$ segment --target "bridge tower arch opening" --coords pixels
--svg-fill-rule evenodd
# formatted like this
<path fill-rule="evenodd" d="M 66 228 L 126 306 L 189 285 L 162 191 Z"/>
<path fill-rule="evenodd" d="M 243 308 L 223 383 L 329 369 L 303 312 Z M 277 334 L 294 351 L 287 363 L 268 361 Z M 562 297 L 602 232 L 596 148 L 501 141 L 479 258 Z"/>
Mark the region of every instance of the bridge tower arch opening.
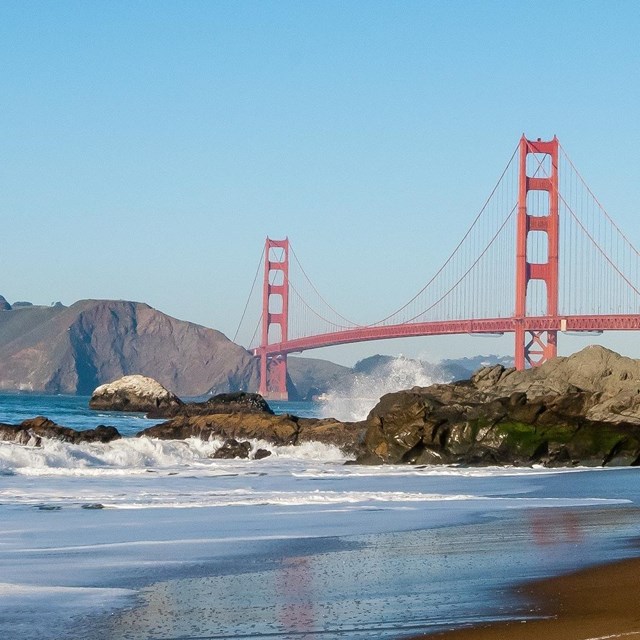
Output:
<path fill-rule="evenodd" d="M 558 319 L 559 242 L 558 141 L 556 137 L 549 141 L 529 140 L 523 134 L 519 146 L 519 184 L 516 244 L 515 337 L 515 365 L 518 370 L 538 366 L 557 355 L 557 329 L 532 330 L 527 325 L 527 295 L 529 282 L 543 281 L 546 289 L 544 317 Z M 544 248 L 545 261 L 531 254 L 530 234 L 538 234 L 546 237 Z M 530 197 L 537 191 L 538 198 Z"/>

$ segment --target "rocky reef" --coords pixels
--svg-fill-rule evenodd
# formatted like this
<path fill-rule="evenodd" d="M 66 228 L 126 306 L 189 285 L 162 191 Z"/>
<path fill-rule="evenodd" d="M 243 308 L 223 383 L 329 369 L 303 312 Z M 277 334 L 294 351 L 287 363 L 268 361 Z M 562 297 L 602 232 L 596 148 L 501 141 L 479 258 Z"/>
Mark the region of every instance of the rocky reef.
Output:
<path fill-rule="evenodd" d="M 276 446 L 317 442 L 334 445 L 362 464 L 542 465 L 551 467 L 580 465 L 603 466 L 635 466 L 640 464 L 640 361 L 627 358 L 602 347 L 592 346 L 567 358 L 557 358 L 536 369 L 521 371 L 499 365 L 481 368 L 469 380 L 412 389 L 384 395 L 363 422 L 346 423 L 331 419 L 316 419 L 274 414 L 261 396 L 249 393 L 222 394 L 200 403 L 184 403 L 158 384 L 116 384 L 118 390 L 126 389 L 128 396 L 98 388 L 91 406 L 113 410 L 140 410 L 169 420 L 140 432 L 137 437 L 222 439 L 225 443 L 213 457 L 249 457 L 251 448 L 247 440 L 260 440 Z M 120 436 L 114 428 L 101 426 L 91 431 L 75 431 L 55 424 L 43 417 L 14 426 L 0 424 L 0 439 L 23 444 L 38 444 L 38 438 L 49 437 L 72 442 L 95 440 L 106 442 Z M 255 458 L 269 455 L 264 449 Z"/>
<path fill-rule="evenodd" d="M 101 425 L 89 430 L 77 430 L 59 425 L 47 418 L 42 416 L 24 421 L 18 425 L 0 424 L 0 441 L 6 441 L 28 446 L 40 446 L 43 438 L 51 439 L 74 444 L 89 442 L 110 442 L 122 437 L 115 427 Z"/>
<path fill-rule="evenodd" d="M 366 428 L 365 423 L 345 423 L 330 418 L 326 419 L 302 418 L 288 414 L 274 415 L 270 410 L 262 412 L 213 413 L 206 415 L 182 415 L 138 433 L 138 437 L 152 437 L 162 439 L 183 439 L 195 437 L 205 440 L 216 438 L 239 440 L 256 439 L 278 446 L 297 445 L 307 442 L 317 442 L 338 447 L 348 455 L 359 455 Z"/>

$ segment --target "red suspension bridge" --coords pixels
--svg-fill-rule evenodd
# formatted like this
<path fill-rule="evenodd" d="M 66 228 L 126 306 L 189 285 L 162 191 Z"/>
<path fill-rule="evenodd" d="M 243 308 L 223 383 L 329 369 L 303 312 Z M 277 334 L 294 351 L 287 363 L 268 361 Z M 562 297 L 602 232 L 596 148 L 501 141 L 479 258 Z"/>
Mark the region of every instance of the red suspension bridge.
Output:
<path fill-rule="evenodd" d="M 442 266 L 413 298 L 394 312 L 371 324 L 358 324 L 341 315 L 320 295 L 300 264 L 288 240 L 266 239 L 263 257 L 262 313 L 249 346 L 260 360 L 260 393 L 271 399 L 287 399 L 287 354 L 321 347 L 382 339 L 435 335 L 513 333 L 515 337 L 515 364 L 518 369 L 540 365 L 557 354 L 557 333 L 640 329 L 640 254 L 620 230 L 585 183 L 557 139 L 532 141 L 523 136 L 496 184 L 469 229 Z"/>

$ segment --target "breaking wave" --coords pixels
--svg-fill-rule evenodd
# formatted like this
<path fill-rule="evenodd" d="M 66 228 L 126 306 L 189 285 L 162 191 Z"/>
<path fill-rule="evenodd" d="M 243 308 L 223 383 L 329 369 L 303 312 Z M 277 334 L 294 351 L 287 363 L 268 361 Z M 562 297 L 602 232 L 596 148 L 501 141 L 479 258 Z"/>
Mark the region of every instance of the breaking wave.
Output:
<path fill-rule="evenodd" d="M 45 475 L 79 476 L 122 475 L 143 474 L 153 470 L 207 472 L 214 475 L 227 469 L 230 464 L 257 465 L 280 460 L 310 460 L 341 463 L 347 459 L 337 447 L 312 442 L 294 446 L 277 446 L 258 440 L 251 441 L 253 455 L 258 448 L 265 448 L 272 452 L 272 456 L 264 461 L 240 460 L 235 461 L 215 460 L 208 457 L 224 443 L 221 439 L 203 440 L 194 437 L 186 440 L 162 440 L 147 438 L 125 438 L 106 443 L 71 444 L 44 438 L 40 447 L 24 446 L 6 442 L 0 443 L 0 475 L 40 476 Z"/>
<path fill-rule="evenodd" d="M 403 356 L 398 356 L 379 366 L 369 373 L 358 373 L 349 381 L 341 385 L 340 389 L 334 389 L 323 395 L 323 404 L 322 415 L 348 421 L 357 421 L 365 419 L 370 411 L 382 396 L 388 393 L 418 386 L 428 386 L 437 382 L 443 382 L 444 378 L 432 372 L 427 372 L 424 365 L 420 361 L 409 359 Z"/>

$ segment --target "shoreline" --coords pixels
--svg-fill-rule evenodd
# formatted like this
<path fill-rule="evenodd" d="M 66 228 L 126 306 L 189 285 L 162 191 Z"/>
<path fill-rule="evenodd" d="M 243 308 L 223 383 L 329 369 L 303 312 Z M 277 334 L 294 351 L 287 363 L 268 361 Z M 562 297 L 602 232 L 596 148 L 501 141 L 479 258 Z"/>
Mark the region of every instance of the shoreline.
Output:
<path fill-rule="evenodd" d="M 405 640 L 539 640 L 612 640 L 619 638 L 640 638 L 640 611 L 638 607 L 640 596 L 637 591 L 640 580 L 640 557 L 636 556 L 595 566 L 565 574 L 515 586 L 513 592 L 523 599 L 530 610 L 519 619 L 405 637 Z M 531 619 L 531 613 L 544 617 Z"/>

